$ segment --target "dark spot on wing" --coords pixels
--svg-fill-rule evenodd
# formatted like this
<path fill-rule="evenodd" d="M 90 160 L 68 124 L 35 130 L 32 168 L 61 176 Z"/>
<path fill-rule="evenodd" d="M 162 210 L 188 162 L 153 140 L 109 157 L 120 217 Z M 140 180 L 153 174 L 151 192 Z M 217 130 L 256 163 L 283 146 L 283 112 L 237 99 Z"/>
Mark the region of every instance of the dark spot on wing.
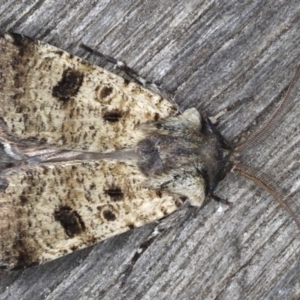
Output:
<path fill-rule="evenodd" d="M 105 190 L 105 194 L 109 195 L 111 197 L 112 201 L 119 201 L 123 200 L 124 194 L 120 188 L 116 187 L 112 187 L 112 188 Z"/>
<path fill-rule="evenodd" d="M 112 87 L 104 86 L 101 91 L 100 93 L 100 97 L 101 99 L 104 98 L 108 97 L 113 91 Z"/>
<path fill-rule="evenodd" d="M 122 116 L 121 112 L 116 110 L 109 112 L 105 112 L 103 116 L 103 117 L 106 121 L 114 123 L 114 122 L 118 122 Z"/>
<path fill-rule="evenodd" d="M 73 251 L 76 251 L 78 248 L 78 246 L 73 245 L 73 247 L 72 245 L 70 249 Z"/>
<path fill-rule="evenodd" d="M 156 191 L 156 195 L 160 198 L 162 198 L 162 192 L 160 191 Z"/>
<path fill-rule="evenodd" d="M 56 221 L 60 222 L 61 225 L 64 229 L 66 233 L 69 237 L 72 237 L 79 234 L 84 231 L 85 231 L 85 225 L 81 217 L 77 211 L 71 209 L 71 208 L 67 206 L 63 206 L 58 209 L 54 211 L 54 217 Z"/>
<path fill-rule="evenodd" d="M 157 113 L 155 113 L 154 120 L 157 121 L 160 119 L 160 115 Z"/>
<path fill-rule="evenodd" d="M 136 226 L 132 223 L 128 223 L 127 226 L 128 227 L 130 228 L 128 229 L 134 229 L 135 227 Z"/>
<path fill-rule="evenodd" d="M 23 195 L 22 194 L 19 198 L 22 205 L 24 205 L 28 202 L 28 198 Z"/>
<path fill-rule="evenodd" d="M 54 52 L 59 56 L 62 56 L 64 53 L 64 51 L 60 50 L 58 50 Z"/>
<path fill-rule="evenodd" d="M 124 78 L 123 85 L 126 86 L 131 82 L 129 80 Z"/>
<path fill-rule="evenodd" d="M 103 217 L 108 221 L 114 221 L 116 218 L 116 216 L 112 211 L 108 210 L 104 210 L 103 213 Z"/>
<path fill-rule="evenodd" d="M 90 190 L 95 190 L 96 188 L 96 187 L 95 183 L 91 183 L 90 186 Z"/>
<path fill-rule="evenodd" d="M 67 101 L 71 99 L 69 98 L 76 96 L 83 82 L 84 74 L 76 70 L 69 68 L 63 71 L 62 77 L 57 84 L 57 85 L 53 87 L 52 91 L 52 95 L 62 101 Z"/>

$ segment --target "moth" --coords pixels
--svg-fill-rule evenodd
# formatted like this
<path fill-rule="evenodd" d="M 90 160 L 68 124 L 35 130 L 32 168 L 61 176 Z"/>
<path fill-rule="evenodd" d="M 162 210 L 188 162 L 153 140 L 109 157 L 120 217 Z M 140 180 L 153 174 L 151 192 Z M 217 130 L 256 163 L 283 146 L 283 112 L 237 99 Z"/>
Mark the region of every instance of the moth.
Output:
<path fill-rule="evenodd" d="M 285 97 L 271 119 L 261 130 L 239 145 L 232 145 L 223 138 L 209 118 L 203 118 L 194 107 L 181 113 L 173 103 L 161 95 L 136 83 L 131 82 L 55 47 L 21 35 L 4 33 L 0 38 L 0 227 L 0 267 L 5 268 L 15 268 L 26 267 L 50 261 L 71 252 L 88 246 L 131 229 L 162 218 L 170 214 L 188 200 L 192 206 L 201 206 L 207 196 L 222 201 L 214 192 L 217 185 L 229 171 L 233 170 L 252 180 L 268 190 L 291 215 L 300 228 L 300 222 L 293 209 L 283 199 L 270 179 L 260 172 L 242 163 L 242 154 L 270 133 L 276 121 L 281 117 L 294 93 L 299 74 L 298 70 Z"/>

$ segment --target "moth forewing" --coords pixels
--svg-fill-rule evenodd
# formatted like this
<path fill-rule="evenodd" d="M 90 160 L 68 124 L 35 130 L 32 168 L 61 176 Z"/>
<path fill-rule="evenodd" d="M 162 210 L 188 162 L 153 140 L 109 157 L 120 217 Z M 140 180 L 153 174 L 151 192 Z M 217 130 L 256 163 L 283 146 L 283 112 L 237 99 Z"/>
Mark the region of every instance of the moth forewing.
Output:
<path fill-rule="evenodd" d="M 59 163 L 35 167 L 31 169 L 19 170 L 7 178 L 7 187 L 0 195 L 0 213 L 1 235 L 0 254 L 1 264 L 8 267 L 27 266 L 52 260 L 75 250 L 83 248 L 112 236 L 161 218 L 171 213 L 183 203 L 180 197 L 172 196 L 165 192 L 159 192 L 143 188 L 145 178 L 135 163 L 103 160 L 98 162 L 85 162 Z"/>
<path fill-rule="evenodd" d="M 96 152 L 108 152 L 125 148 L 133 147 L 140 138 L 135 128 L 138 124 L 161 119 L 175 114 L 176 110 L 171 103 L 160 96 L 101 68 L 93 65 L 64 51 L 50 45 L 16 34 L 3 34 L 0 40 L 1 87 L 0 94 L 0 115 L 6 126 L 5 130 L 19 141 L 33 140 L 37 144 L 60 147 L 67 149 L 82 150 Z"/>

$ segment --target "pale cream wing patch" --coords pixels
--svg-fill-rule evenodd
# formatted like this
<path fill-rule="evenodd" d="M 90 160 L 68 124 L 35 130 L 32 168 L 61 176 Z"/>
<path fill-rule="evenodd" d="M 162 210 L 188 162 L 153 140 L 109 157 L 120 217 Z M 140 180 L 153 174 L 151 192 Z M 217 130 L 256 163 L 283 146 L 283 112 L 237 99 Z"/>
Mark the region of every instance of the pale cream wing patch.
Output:
<path fill-rule="evenodd" d="M 161 191 L 150 190 L 143 187 L 145 178 L 134 163 L 102 160 L 98 162 L 72 162 L 61 164 L 47 164 L 12 172 L 1 178 L 7 183 L 0 194 L 0 266 L 9 268 L 27 266 L 52 260 L 71 252 L 88 246 L 131 229 L 161 218 L 171 213 L 183 203 L 184 198 Z"/>
<path fill-rule="evenodd" d="M 99 152 L 108 152 L 123 148 L 131 148 L 140 138 L 140 131 L 135 130 L 138 124 L 165 118 L 176 113 L 174 106 L 167 100 L 156 94 L 88 62 L 50 45 L 16 34 L 5 34 L 0 37 L 0 116 L 5 124 L 5 128 L 0 128 L 11 134 L 17 139 L 29 139 L 35 142 L 63 148 Z"/>

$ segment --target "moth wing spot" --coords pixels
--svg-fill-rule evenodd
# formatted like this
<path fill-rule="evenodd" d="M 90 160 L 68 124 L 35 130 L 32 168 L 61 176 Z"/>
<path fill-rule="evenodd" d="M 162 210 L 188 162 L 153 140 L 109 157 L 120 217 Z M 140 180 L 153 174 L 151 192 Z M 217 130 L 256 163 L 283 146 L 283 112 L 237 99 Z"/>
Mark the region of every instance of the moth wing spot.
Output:
<path fill-rule="evenodd" d="M 119 201 L 123 200 L 124 196 L 124 194 L 121 189 L 122 188 L 117 187 L 114 187 L 110 188 L 104 191 L 106 195 L 107 194 L 110 197 L 112 201 Z"/>
<path fill-rule="evenodd" d="M 26 205 L 24 204 L 28 203 L 28 198 L 26 196 L 22 195 L 20 196 L 19 197 L 20 201 L 22 205 Z"/>
<path fill-rule="evenodd" d="M 111 221 L 115 221 L 117 218 L 117 210 L 111 205 L 104 205 L 102 206 L 98 206 L 97 209 L 99 211 L 99 215 L 103 222 Z"/>
<path fill-rule="evenodd" d="M 104 120 L 109 122 L 114 123 L 118 122 L 123 116 L 122 112 L 118 110 L 111 110 L 113 111 L 108 111 L 104 112 L 103 117 Z"/>
<path fill-rule="evenodd" d="M 116 219 L 116 215 L 110 210 L 107 209 L 103 211 L 103 217 L 108 221 L 115 221 Z"/>
<path fill-rule="evenodd" d="M 100 97 L 101 99 L 106 98 L 112 94 L 113 90 L 113 88 L 109 86 L 105 86 L 101 89 L 100 93 Z"/>
<path fill-rule="evenodd" d="M 155 113 L 154 117 L 154 121 L 158 121 L 160 119 L 160 115 L 157 113 Z"/>
<path fill-rule="evenodd" d="M 67 68 L 67 69 L 63 71 L 62 77 L 55 87 L 53 87 L 52 92 L 53 97 L 57 98 L 62 101 L 67 101 L 71 99 L 69 98 L 76 96 L 83 82 L 84 76 L 84 74 L 78 71 L 71 68 Z"/>
<path fill-rule="evenodd" d="M 156 191 L 156 195 L 160 198 L 162 198 L 162 192 L 160 191 Z"/>
<path fill-rule="evenodd" d="M 59 56 L 63 56 L 63 55 L 65 52 L 59 49 L 55 51 L 55 55 L 56 54 Z"/>
<path fill-rule="evenodd" d="M 60 222 L 61 226 L 64 228 L 65 232 L 69 237 L 73 237 L 85 231 L 85 225 L 79 213 L 68 206 L 61 206 L 60 208 L 54 211 L 54 217 L 56 221 Z"/>
<path fill-rule="evenodd" d="M 95 89 L 95 94 L 94 99 L 102 105 L 106 103 L 108 104 L 112 104 L 111 103 L 117 95 L 118 94 L 114 86 L 107 83 L 100 83 Z"/>
<path fill-rule="evenodd" d="M 134 229 L 135 227 L 135 225 L 134 224 L 130 222 L 130 224 L 129 222 L 126 226 L 130 229 Z"/>

